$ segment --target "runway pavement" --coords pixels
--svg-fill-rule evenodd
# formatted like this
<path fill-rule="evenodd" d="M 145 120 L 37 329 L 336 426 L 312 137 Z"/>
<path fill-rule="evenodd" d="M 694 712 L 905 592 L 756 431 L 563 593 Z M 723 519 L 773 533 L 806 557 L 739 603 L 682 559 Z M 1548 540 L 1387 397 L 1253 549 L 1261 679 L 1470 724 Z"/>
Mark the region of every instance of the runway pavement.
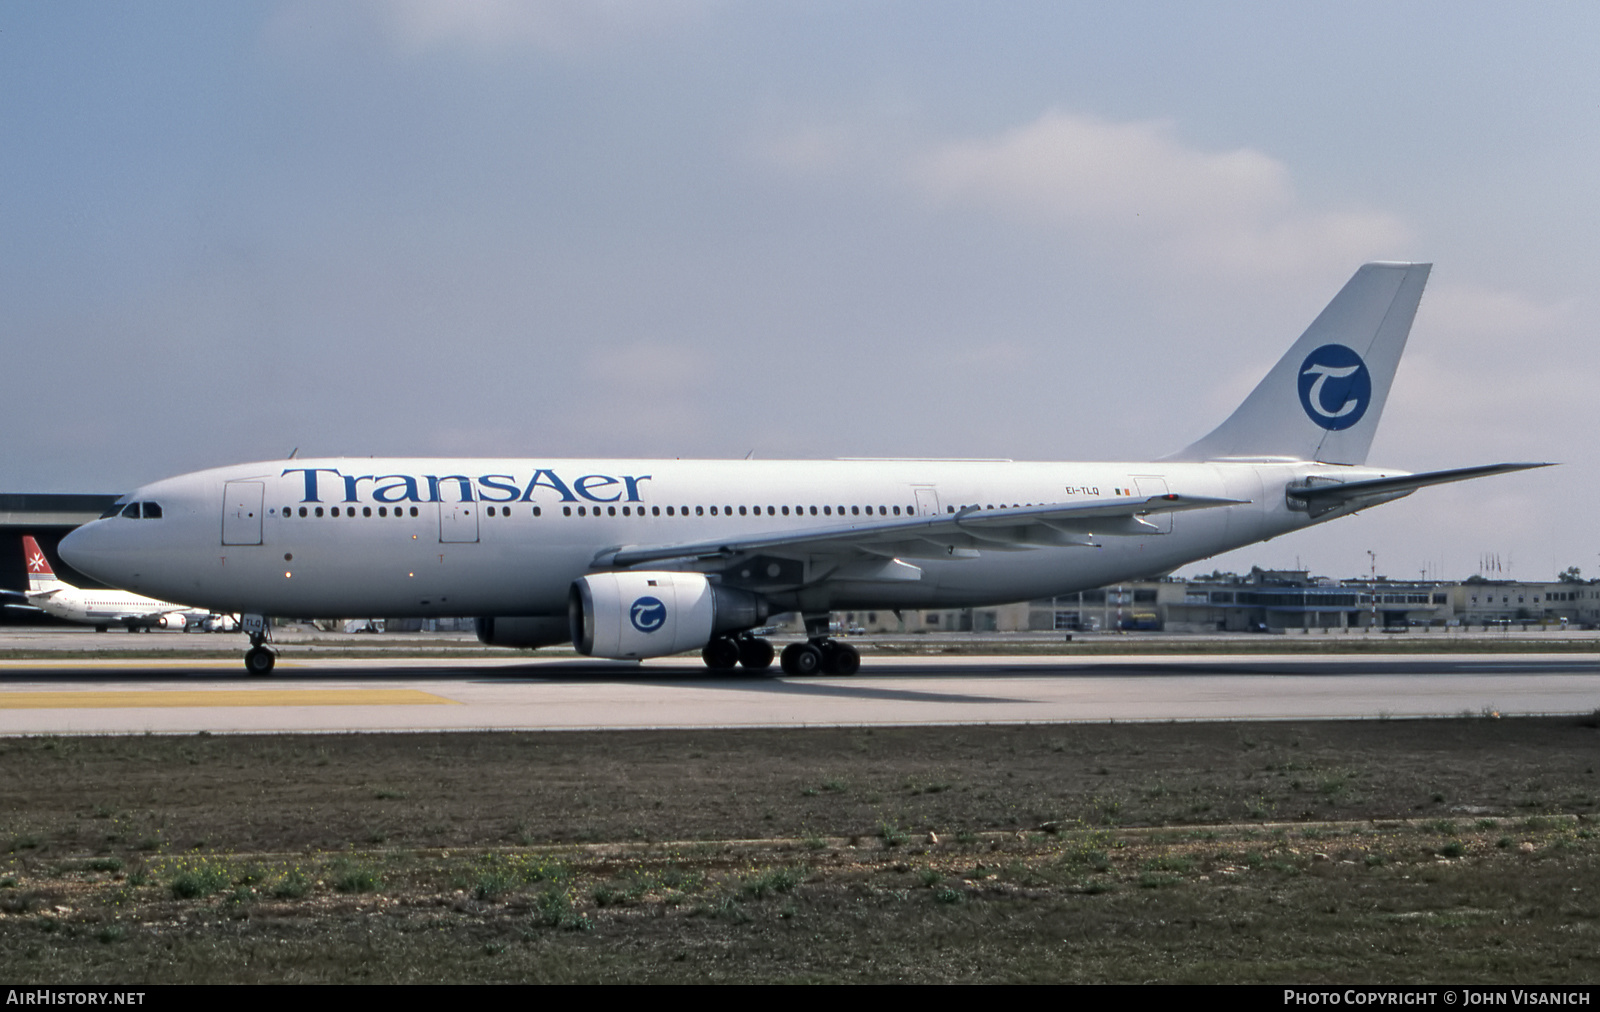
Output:
<path fill-rule="evenodd" d="M 1600 654 L 1507 654 L 1355 656 L 963 657 L 871 658 L 857 677 L 788 678 L 778 675 L 710 675 L 698 660 L 666 659 L 641 664 L 524 657 L 325 659 L 289 652 L 270 679 L 249 678 L 237 658 L 187 659 L 159 655 L 109 659 L 0 660 L 0 734 L 398 731 L 464 729 L 660 728 L 1256 719 L 1402 718 L 1499 712 L 1503 715 L 1589 713 L 1600 707 Z"/>

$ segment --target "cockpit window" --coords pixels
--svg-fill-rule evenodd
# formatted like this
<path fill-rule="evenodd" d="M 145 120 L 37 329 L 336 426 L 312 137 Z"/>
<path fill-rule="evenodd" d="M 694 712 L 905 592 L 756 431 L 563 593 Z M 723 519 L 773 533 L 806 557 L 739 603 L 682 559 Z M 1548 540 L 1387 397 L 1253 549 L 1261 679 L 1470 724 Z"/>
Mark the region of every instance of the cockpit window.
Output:
<path fill-rule="evenodd" d="M 162 510 L 160 504 L 153 502 L 145 502 L 143 505 L 143 518 L 148 519 L 158 519 L 162 518 Z"/>
<path fill-rule="evenodd" d="M 124 510 L 124 504 L 119 501 L 114 503 L 110 506 L 100 515 L 99 519 L 105 519 L 118 516 Z"/>
<path fill-rule="evenodd" d="M 140 503 L 130 503 L 121 510 L 121 515 L 126 518 L 135 519 L 140 519 Z"/>

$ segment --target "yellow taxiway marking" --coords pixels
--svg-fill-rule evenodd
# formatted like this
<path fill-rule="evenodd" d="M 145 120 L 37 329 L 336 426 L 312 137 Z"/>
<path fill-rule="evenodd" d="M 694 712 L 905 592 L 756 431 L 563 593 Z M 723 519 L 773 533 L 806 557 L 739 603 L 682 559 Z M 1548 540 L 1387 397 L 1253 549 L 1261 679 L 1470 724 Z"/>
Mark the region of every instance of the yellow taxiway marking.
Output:
<path fill-rule="evenodd" d="M 457 701 L 422 691 L 405 689 L 331 689 L 280 690 L 263 689 L 259 690 L 225 690 L 33 692 L 0 692 L 0 709 L 238 707 L 335 706 L 431 705 L 461 705 Z"/>
<path fill-rule="evenodd" d="M 167 668 L 206 669 L 225 667 L 233 670 L 237 665 L 234 657 L 200 658 L 105 658 L 80 656 L 68 659 L 42 658 L 9 658 L 0 660 L 0 669 L 163 669 Z"/>

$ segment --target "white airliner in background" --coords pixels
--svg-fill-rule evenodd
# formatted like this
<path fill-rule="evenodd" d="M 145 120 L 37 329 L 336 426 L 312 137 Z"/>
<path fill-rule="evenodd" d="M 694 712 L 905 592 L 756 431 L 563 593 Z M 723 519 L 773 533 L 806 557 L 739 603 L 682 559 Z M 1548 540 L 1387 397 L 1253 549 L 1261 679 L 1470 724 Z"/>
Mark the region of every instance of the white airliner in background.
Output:
<path fill-rule="evenodd" d="M 1430 269 L 1428 264 L 1376 263 L 1363 266 L 1237 410 L 1216 431 L 1155 463 L 1058 463 L 919 459 L 810 461 L 336 458 L 255 463 L 198 472 L 149 484 L 121 500 L 126 506 L 67 535 L 60 552 L 72 565 L 106 583 L 246 615 L 248 671 L 266 674 L 274 665 L 265 616 L 475 616 L 481 641 L 531 648 L 570 642 L 588 656 L 638 659 L 700 649 L 709 667 L 765 669 L 774 659 L 771 645 L 749 633 L 777 613 L 800 612 L 809 638 L 784 649 L 781 668 L 789 674 L 854 673 L 860 662 L 854 647 L 828 638 L 829 611 L 978 606 L 1051 596 L 1172 571 L 1187 563 L 1394 500 L 1425 486 L 1543 465 L 1499 464 L 1419 474 L 1365 466 L 1366 456 Z"/>
<path fill-rule="evenodd" d="M 122 625 L 130 632 L 160 628 L 182 629 L 189 625 L 202 622 L 210 616 L 205 611 L 197 612 L 185 606 L 119 590 L 78 588 L 56 576 L 45 554 L 31 535 L 24 535 L 23 542 L 28 588 L 23 596 L 30 607 L 65 620 L 93 625 L 102 633 L 112 625 Z"/>

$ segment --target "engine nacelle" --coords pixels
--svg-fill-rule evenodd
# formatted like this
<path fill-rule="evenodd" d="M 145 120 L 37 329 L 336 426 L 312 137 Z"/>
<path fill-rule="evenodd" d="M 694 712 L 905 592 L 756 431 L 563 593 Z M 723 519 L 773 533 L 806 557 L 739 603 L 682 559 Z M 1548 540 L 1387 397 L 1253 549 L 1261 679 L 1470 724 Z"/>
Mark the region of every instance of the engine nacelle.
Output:
<path fill-rule="evenodd" d="M 475 627 L 477 638 L 486 645 L 521 648 L 532 648 L 569 643 L 568 622 L 564 617 L 542 616 L 496 616 L 475 618 Z"/>
<path fill-rule="evenodd" d="M 703 647 L 717 634 L 762 625 L 768 614 L 767 600 L 751 592 L 724 587 L 697 573 L 632 571 L 589 575 L 574 581 L 569 596 L 570 637 L 577 650 L 585 655 L 617 659 L 634 659 L 663 656 Z"/>
<path fill-rule="evenodd" d="M 187 617 L 184 613 L 172 612 L 158 617 L 155 622 L 155 626 L 164 629 L 184 630 L 187 624 Z"/>

